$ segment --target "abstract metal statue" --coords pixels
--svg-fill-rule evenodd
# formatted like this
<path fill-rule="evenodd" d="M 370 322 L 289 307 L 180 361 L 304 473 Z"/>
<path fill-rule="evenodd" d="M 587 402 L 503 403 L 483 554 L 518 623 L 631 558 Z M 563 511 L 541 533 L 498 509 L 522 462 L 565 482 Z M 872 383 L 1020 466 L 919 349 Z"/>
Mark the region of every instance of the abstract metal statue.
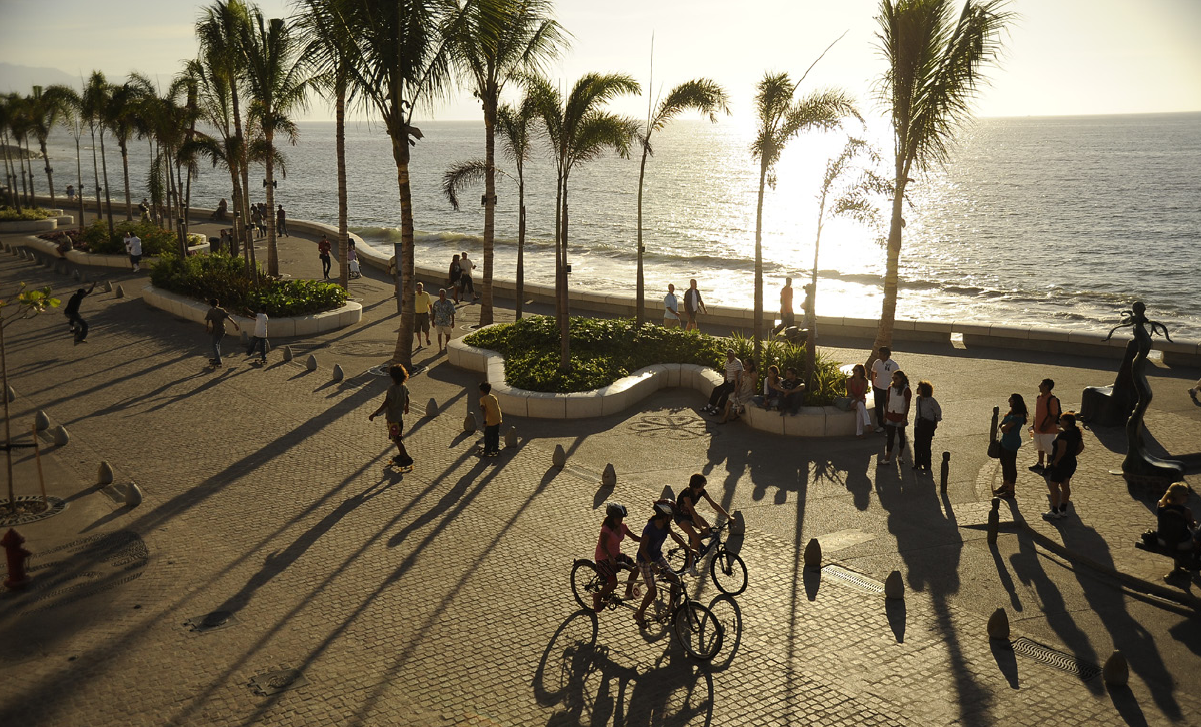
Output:
<path fill-rule="evenodd" d="M 1146 305 L 1137 300 L 1130 311 L 1122 311 L 1123 322 L 1109 332 L 1106 341 L 1120 328 L 1131 327 L 1133 336 L 1132 346 L 1134 353 L 1130 373 L 1137 399 L 1135 406 L 1126 423 L 1128 451 L 1121 465 L 1122 474 L 1178 480 L 1183 477 L 1184 465 L 1178 461 L 1161 459 L 1147 453 L 1143 435 L 1145 430 L 1143 419 L 1152 399 L 1152 391 L 1145 374 L 1146 363 L 1152 346 L 1152 334 L 1161 331 L 1166 340 L 1171 341 L 1167 328 L 1161 323 L 1149 320 L 1145 315 Z"/>

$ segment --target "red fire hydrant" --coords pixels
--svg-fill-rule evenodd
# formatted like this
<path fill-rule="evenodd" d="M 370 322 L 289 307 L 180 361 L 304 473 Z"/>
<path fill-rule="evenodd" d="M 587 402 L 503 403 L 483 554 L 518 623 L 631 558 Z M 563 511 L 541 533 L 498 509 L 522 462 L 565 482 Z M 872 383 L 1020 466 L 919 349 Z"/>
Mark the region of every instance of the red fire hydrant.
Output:
<path fill-rule="evenodd" d="M 30 580 L 25 571 L 25 562 L 33 554 L 21 547 L 26 539 L 16 531 L 10 528 L 4 537 L 0 540 L 0 544 L 6 551 L 8 574 L 8 578 L 5 582 L 5 586 L 11 589 L 19 589 L 24 587 Z"/>

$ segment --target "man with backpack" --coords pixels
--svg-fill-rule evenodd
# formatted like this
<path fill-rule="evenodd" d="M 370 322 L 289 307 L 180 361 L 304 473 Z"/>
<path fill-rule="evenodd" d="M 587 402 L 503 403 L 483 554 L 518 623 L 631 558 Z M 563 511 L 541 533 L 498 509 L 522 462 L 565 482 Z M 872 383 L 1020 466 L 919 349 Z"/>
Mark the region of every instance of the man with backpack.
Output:
<path fill-rule="evenodd" d="M 1030 431 L 1035 442 L 1038 455 L 1038 462 L 1029 468 L 1031 472 L 1043 473 L 1045 457 L 1053 456 L 1055 439 L 1059 433 L 1059 418 L 1062 411 L 1059 400 L 1051 393 L 1054 386 L 1054 381 L 1048 377 L 1039 384 L 1039 395 L 1036 400 L 1036 410 Z"/>

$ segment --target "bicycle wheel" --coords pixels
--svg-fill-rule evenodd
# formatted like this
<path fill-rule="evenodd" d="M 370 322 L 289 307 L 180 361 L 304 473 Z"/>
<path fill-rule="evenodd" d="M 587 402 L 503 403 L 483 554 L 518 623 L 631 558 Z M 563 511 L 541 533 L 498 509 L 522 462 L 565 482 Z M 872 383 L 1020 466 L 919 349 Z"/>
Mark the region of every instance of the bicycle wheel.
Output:
<path fill-rule="evenodd" d="M 592 561 L 581 559 L 575 561 L 573 565 L 570 578 L 572 591 L 574 598 L 580 607 L 591 610 L 593 606 L 591 597 L 602 590 L 605 581 L 599 576 L 595 565 Z"/>
<path fill-rule="evenodd" d="M 687 563 L 687 550 L 678 546 L 669 550 L 666 555 L 666 559 L 669 567 L 675 575 L 680 575 L 684 573 Z"/>
<path fill-rule="evenodd" d="M 711 561 L 709 570 L 715 585 L 724 593 L 730 595 L 740 595 L 747 587 L 747 569 L 742 559 L 737 555 L 723 549 L 716 553 Z"/>
<path fill-rule="evenodd" d="M 708 608 L 697 603 L 689 601 L 678 608 L 672 617 L 672 631 L 688 655 L 694 658 L 705 661 L 711 660 L 720 650 L 723 642 L 723 630 L 718 620 Z"/>

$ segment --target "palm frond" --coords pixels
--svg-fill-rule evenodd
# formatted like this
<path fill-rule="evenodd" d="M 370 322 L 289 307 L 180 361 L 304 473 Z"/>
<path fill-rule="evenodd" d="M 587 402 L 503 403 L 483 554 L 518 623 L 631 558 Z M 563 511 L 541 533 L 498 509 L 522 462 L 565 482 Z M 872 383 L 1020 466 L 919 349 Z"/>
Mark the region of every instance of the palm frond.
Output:
<path fill-rule="evenodd" d="M 457 163 L 449 168 L 443 175 L 443 193 L 455 211 L 460 211 L 459 194 L 460 189 L 469 184 L 482 182 L 486 175 L 487 168 L 486 161 L 480 157 Z"/>

